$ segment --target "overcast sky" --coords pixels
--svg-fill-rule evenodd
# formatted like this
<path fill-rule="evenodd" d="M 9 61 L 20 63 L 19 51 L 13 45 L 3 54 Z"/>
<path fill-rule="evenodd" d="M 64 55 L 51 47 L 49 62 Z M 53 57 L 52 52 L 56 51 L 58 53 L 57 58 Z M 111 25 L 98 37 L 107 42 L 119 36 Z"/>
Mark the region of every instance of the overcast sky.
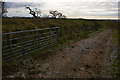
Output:
<path fill-rule="evenodd" d="M 97 19 L 117 19 L 118 17 L 118 1 L 120 0 L 88 0 L 90 1 L 86 0 L 5 0 L 7 3 L 8 10 L 8 14 L 6 15 L 11 16 L 15 16 L 30 17 L 31 15 L 29 14 L 29 10 L 25 9 L 25 5 L 28 6 L 30 6 L 32 8 L 37 8 L 41 9 L 43 13 L 42 15 L 49 15 L 49 11 L 52 10 L 59 10 L 57 11 L 61 12 L 69 18 L 86 18 L 90 19 L 88 18 Z"/>

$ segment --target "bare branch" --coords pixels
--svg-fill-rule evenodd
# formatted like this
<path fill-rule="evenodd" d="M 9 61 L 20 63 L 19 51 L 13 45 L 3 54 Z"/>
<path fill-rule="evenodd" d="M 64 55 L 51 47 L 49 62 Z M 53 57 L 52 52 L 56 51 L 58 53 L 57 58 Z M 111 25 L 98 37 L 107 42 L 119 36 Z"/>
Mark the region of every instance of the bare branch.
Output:
<path fill-rule="evenodd" d="M 37 18 L 36 13 L 37 12 L 33 11 L 30 7 L 26 7 L 24 8 L 29 9 L 30 13 L 29 14 L 33 15 L 34 18 Z"/>

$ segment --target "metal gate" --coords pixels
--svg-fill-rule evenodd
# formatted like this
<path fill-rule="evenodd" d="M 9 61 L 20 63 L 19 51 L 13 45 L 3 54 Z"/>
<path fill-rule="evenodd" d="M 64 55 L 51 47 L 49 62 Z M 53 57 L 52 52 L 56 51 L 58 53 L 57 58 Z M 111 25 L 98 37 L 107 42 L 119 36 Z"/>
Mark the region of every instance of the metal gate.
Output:
<path fill-rule="evenodd" d="M 58 37 L 58 33 L 59 27 L 55 27 L 51 28 L 47 28 L 39 29 L 31 30 L 21 31 L 6 33 L 2 33 L 2 39 L 3 37 L 2 44 L 2 49 L 3 53 L 2 51 L 3 60 L 8 61 L 13 60 L 11 59 L 15 59 L 21 56 L 23 56 L 27 54 L 31 53 L 40 49 L 42 49 L 46 47 L 50 46 L 57 43 Z"/>

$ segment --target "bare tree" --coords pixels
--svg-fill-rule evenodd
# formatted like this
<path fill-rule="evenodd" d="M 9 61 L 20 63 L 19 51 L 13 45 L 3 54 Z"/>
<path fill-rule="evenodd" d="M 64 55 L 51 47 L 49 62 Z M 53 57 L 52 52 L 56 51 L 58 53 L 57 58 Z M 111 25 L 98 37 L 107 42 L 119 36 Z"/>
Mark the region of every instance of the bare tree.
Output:
<path fill-rule="evenodd" d="M 30 7 L 26 7 L 24 8 L 29 9 L 31 16 L 32 14 L 34 18 L 41 17 L 42 11 L 40 9 L 34 8 L 33 11 Z"/>
<path fill-rule="evenodd" d="M 51 11 L 48 13 L 52 14 L 52 18 L 66 18 L 66 16 L 56 10 L 55 11 Z"/>
<path fill-rule="evenodd" d="M 53 18 L 66 18 L 66 16 L 56 10 L 55 11 L 51 10 L 53 11 L 49 11 L 49 12 L 51 15 L 46 16 L 48 15 L 44 15 L 44 18 L 50 18 L 50 16 Z M 41 10 L 36 8 L 32 10 L 30 7 L 26 7 L 24 8 L 29 9 L 30 13 L 29 14 L 33 15 L 34 18 L 40 17 L 42 16 L 40 15 L 45 13 L 41 13 L 43 12 Z"/>
<path fill-rule="evenodd" d="M 2 1 L 0 1 L 0 5 L 2 8 L 1 13 L 0 11 L 0 15 L 3 17 L 6 17 L 8 15 L 6 13 L 8 12 L 7 9 L 6 3 Z"/>
<path fill-rule="evenodd" d="M 58 14 L 58 11 L 56 9 L 55 11 L 51 11 L 48 13 L 52 14 L 52 18 L 56 18 Z"/>

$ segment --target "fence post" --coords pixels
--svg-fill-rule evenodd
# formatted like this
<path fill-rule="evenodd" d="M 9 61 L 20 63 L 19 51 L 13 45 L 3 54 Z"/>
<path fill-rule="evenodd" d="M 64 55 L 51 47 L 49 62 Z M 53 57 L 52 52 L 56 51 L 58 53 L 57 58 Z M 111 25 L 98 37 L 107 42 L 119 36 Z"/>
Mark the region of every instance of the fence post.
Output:
<path fill-rule="evenodd" d="M 2 50 L 2 31 L 0 31 L 0 79 L 2 79 L 2 53 L 3 55 Z M 1 26 L 0 25 L 0 27 L 1 27 Z"/>
<path fill-rule="evenodd" d="M 59 26 L 57 29 L 57 43 L 59 43 Z"/>

